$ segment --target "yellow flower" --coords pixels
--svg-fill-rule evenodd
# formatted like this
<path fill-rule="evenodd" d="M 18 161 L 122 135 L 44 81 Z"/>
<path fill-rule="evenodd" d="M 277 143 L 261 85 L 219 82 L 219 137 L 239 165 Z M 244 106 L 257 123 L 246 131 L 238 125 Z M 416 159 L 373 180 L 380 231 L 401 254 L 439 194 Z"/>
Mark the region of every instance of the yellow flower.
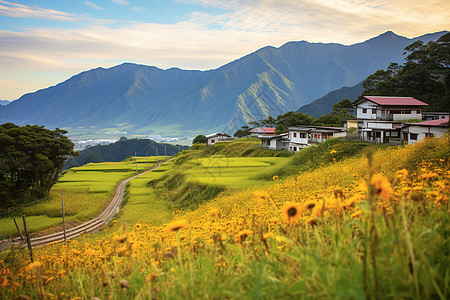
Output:
<path fill-rule="evenodd" d="M 346 200 L 343 205 L 345 210 L 349 210 L 352 205 L 358 201 L 363 199 L 366 197 L 363 195 L 357 194 Z"/>
<path fill-rule="evenodd" d="M 134 227 L 135 230 L 138 231 L 142 229 L 142 225 L 138 223 L 139 224 L 135 224 Z"/>
<path fill-rule="evenodd" d="M 370 182 L 373 186 L 375 189 L 376 194 L 381 196 L 382 197 L 387 200 L 392 196 L 393 190 L 390 183 L 387 179 L 386 177 L 379 173 L 373 175 L 370 181 Z"/>
<path fill-rule="evenodd" d="M 309 200 L 311 201 L 308 201 L 303 205 L 305 210 L 312 209 L 316 206 L 317 202 L 313 200 Z"/>
<path fill-rule="evenodd" d="M 123 235 L 117 235 L 113 237 L 113 241 L 116 243 L 123 243 L 127 240 L 128 236 L 125 234 L 121 234 Z"/>
<path fill-rule="evenodd" d="M 300 204 L 291 202 L 286 202 L 288 203 L 285 203 L 281 210 L 283 219 L 287 223 L 295 223 L 300 218 L 302 213 L 302 209 Z"/>
<path fill-rule="evenodd" d="M 263 202 L 268 199 L 268 195 L 267 193 L 262 191 L 259 191 L 254 193 L 254 198 L 256 202 Z"/>
<path fill-rule="evenodd" d="M 244 242 L 246 238 L 252 234 L 253 234 L 253 231 L 246 229 L 238 232 L 238 233 L 235 237 L 235 242 Z"/>
<path fill-rule="evenodd" d="M 402 180 L 405 180 L 406 179 L 408 175 L 408 171 L 406 169 L 403 169 L 396 171 L 396 173 L 395 173 L 397 177 L 398 178 Z"/>
<path fill-rule="evenodd" d="M 360 210 L 358 211 L 357 211 L 349 216 L 352 218 L 355 218 L 360 216 L 361 214 L 361 210 Z"/>
<path fill-rule="evenodd" d="M 219 211 L 217 208 L 214 208 L 210 210 L 209 209 L 208 216 L 211 217 L 218 215 Z"/>
<path fill-rule="evenodd" d="M 183 220 L 177 220 L 170 223 L 166 225 L 165 230 L 164 228 L 164 233 L 176 232 L 177 231 L 184 228 L 188 228 L 190 226 L 187 220 L 181 219 Z"/>
<path fill-rule="evenodd" d="M 263 239 L 265 240 L 269 238 L 274 236 L 273 232 L 268 232 L 263 235 Z"/>
<path fill-rule="evenodd" d="M 334 154 L 337 153 L 336 150 L 332 149 L 330 152 L 330 154 Z"/>
<path fill-rule="evenodd" d="M 279 178 L 276 174 L 274 177 L 273 175 L 273 180 L 275 180 L 275 181 L 279 179 Z"/>

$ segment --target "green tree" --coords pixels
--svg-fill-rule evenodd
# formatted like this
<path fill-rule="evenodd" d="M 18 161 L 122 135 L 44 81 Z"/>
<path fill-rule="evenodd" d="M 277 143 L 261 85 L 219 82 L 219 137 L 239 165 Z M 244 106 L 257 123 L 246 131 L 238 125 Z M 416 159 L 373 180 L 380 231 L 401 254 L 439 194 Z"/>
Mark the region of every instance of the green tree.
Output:
<path fill-rule="evenodd" d="M 250 130 L 252 129 L 248 126 L 244 125 L 234 133 L 234 137 L 240 138 L 245 137 L 250 135 Z"/>
<path fill-rule="evenodd" d="M 68 132 L 57 128 L 53 131 L 37 125 L 20 127 L 11 123 L 0 124 L 0 206 L 4 208 L 32 199 L 46 196 L 57 179 L 65 161 L 69 156 L 77 154 L 73 151 L 74 144 L 64 135 Z"/>
<path fill-rule="evenodd" d="M 276 134 L 280 134 L 286 132 L 287 128 L 290 126 L 306 125 L 310 125 L 315 121 L 314 117 L 301 113 L 300 112 L 296 113 L 292 111 L 287 112 L 287 113 L 277 116 L 276 123 L 277 124 L 276 129 Z"/>
<path fill-rule="evenodd" d="M 205 135 L 198 135 L 194 138 L 193 143 L 194 144 L 199 144 L 203 143 L 205 144 L 207 143 L 207 139 Z"/>

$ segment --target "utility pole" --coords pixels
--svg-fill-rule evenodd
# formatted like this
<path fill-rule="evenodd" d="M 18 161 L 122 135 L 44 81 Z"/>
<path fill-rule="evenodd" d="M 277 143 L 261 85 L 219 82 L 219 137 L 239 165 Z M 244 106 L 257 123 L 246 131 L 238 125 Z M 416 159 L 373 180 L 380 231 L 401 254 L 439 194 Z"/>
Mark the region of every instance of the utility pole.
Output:
<path fill-rule="evenodd" d="M 138 175 L 138 171 L 137 162 L 136 151 L 135 153 L 135 158 L 136 172 L 137 176 Z"/>
<path fill-rule="evenodd" d="M 147 150 L 146 152 L 146 167 L 148 170 L 148 166 L 147 155 Z"/>
<path fill-rule="evenodd" d="M 66 240 L 66 234 L 65 217 L 65 211 L 64 207 L 63 194 L 63 190 L 61 193 L 62 208 L 63 224 L 64 240 L 65 242 Z"/>

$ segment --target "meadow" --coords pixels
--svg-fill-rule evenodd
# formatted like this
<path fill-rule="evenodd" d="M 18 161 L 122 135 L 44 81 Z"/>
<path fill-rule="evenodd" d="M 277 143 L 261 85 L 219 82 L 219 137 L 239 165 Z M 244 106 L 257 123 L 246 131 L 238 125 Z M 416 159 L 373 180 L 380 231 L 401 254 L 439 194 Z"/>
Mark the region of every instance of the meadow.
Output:
<path fill-rule="evenodd" d="M 252 186 L 223 193 L 192 208 L 173 209 L 154 189 L 154 183 L 177 170 L 181 173 L 197 172 L 189 163 L 205 169 L 207 162 L 189 152 L 190 160 L 182 155 L 164 170 L 132 180 L 127 192 L 127 202 L 119 216 L 102 233 L 85 235 L 79 239 L 36 249 L 34 263 L 30 262 L 25 251 L 15 251 L 2 258 L 0 276 L 2 298 L 13 298 L 21 295 L 44 299 L 177 299 L 311 299 L 448 299 L 450 295 L 450 272 L 449 243 L 450 221 L 448 199 L 450 192 L 450 135 L 440 139 L 427 139 L 414 145 L 386 149 L 366 147 L 363 154 L 337 160 L 339 152 L 333 148 L 323 150 L 321 156 L 331 157 L 329 163 L 305 170 L 299 164 L 297 173 L 282 179 L 277 174 L 268 179 L 251 179 Z M 239 168 L 239 162 L 231 160 L 229 168 Z M 298 157 L 292 155 L 290 162 L 298 161 Z M 229 184 L 234 185 L 234 180 L 225 179 Z"/>
<path fill-rule="evenodd" d="M 139 173 L 156 165 L 157 157 L 137 157 L 136 161 L 133 157 L 122 162 L 113 163 L 109 162 L 88 164 L 82 167 L 73 168 L 63 173 L 63 175 L 53 187 L 49 197 L 35 202 L 30 205 L 18 208 L 10 213 L 0 218 L 0 234 L 4 237 L 8 237 L 17 236 L 17 230 L 13 221 L 13 216 L 20 224 L 22 223 L 21 216 L 26 214 L 28 226 L 31 233 L 51 228 L 52 231 L 58 230 L 62 230 L 62 208 L 61 197 L 64 201 L 66 220 L 68 226 L 75 225 L 93 218 L 99 214 L 113 196 L 116 185 L 123 179 L 136 174 L 136 166 Z M 158 159 L 168 159 L 165 157 L 160 157 Z"/>

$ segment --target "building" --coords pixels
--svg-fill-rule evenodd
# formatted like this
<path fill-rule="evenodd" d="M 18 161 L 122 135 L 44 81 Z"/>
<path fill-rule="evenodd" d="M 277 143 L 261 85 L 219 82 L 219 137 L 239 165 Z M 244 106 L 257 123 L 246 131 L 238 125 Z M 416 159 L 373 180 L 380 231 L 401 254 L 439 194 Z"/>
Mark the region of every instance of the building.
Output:
<path fill-rule="evenodd" d="M 257 128 L 254 128 L 249 131 L 251 137 L 254 137 L 275 135 L 275 128 L 269 127 L 261 127 Z"/>
<path fill-rule="evenodd" d="M 335 127 L 313 126 L 300 126 L 298 127 L 288 127 L 289 151 L 298 151 L 313 144 L 320 143 L 325 141 L 330 138 L 340 137 L 344 137 L 346 134 L 346 128 L 342 127 Z"/>
<path fill-rule="evenodd" d="M 433 120 L 449 118 L 450 117 L 450 113 L 448 112 L 423 112 L 422 115 L 422 120 L 426 121 Z"/>
<path fill-rule="evenodd" d="M 370 142 L 395 144 L 401 144 L 403 135 L 402 131 L 405 121 L 414 119 L 418 120 L 422 120 L 422 110 L 427 104 L 421 101 L 411 97 L 366 96 L 365 96 L 363 98 L 354 102 L 358 124 L 358 132 L 361 140 Z"/>
<path fill-rule="evenodd" d="M 221 141 L 233 140 L 233 138 L 229 135 L 225 133 L 214 133 L 206 136 L 207 140 L 207 145 L 214 145 L 216 142 Z"/>
<path fill-rule="evenodd" d="M 406 123 L 405 128 L 403 132 L 403 142 L 409 144 L 413 144 L 418 141 L 426 137 L 441 137 L 445 135 L 449 130 L 449 119 L 448 117 L 444 119 L 440 119 L 425 121 L 418 123 Z"/>
<path fill-rule="evenodd" d="M 270 150 L 287 150 L 289 146 L 288 133 L 283 133 L 285 134 L 276 135 L 258 136 L 260 137 L 257 137 L 261 139 L 261 146 L 266 148 Z"/>

